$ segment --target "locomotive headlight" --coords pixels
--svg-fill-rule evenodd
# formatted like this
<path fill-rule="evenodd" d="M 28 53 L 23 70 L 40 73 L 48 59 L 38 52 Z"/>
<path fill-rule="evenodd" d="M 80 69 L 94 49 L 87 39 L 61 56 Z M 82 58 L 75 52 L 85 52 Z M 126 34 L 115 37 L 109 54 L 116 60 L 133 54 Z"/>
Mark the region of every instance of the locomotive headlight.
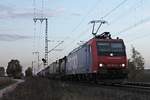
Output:
<path fill-rule="evenodd" d="M 99 67 L 102 67 L 103 65 L 104 64 L 99 64 Z"/>
<path fill-rule="evenodd" d="M 120 65 L 123 67 L 125 67 L 125 64 Z"/>
<path fill-rule="evenodd" d="M 110 53 L 111 58 L 113 55 L 113 53 Z"/>

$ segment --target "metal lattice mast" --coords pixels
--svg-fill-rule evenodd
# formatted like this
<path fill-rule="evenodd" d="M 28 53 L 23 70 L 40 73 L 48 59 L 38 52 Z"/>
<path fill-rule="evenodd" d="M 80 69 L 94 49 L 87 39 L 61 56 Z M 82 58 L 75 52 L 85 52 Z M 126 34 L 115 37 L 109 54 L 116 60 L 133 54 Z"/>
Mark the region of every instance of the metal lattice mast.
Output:
<path fill-rule="evenodd" d="M 45 64 L 47 67 L 48 63 L 48 19 L 47 18 L 45 19 L 46 23 L 45 36 L 45 57 L 46 63 Z"/>
<path fill-rule="evenodd" d="M 39 20 L 42 24 L 44 20 L 46 24 L 45 28 L 46 26 L 45 31 L 45 54 L 44 65 L 47 66 L 48 64 L 48 19 L 46 18 L 35 18 L 33 19 L 35 23 Z"/>

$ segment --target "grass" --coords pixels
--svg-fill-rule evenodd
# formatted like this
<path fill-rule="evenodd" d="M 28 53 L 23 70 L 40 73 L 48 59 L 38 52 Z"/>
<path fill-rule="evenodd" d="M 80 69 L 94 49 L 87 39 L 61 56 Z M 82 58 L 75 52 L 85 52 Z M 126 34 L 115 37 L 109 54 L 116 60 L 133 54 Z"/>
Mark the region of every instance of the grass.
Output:
<path fill-rule="evenodd" d="M 2 89 L 16 82 L 17 81 L 12 80 L 11 78 L 5 77 L 0 77 L 0 89 Z"/>
<path fill-rule="evenodd" d="M 27 79 L 24 83 L 19 84 L 19 85 L 14 91 L 7 94 L 1 99 L 4 100 L 150 100 L 150 95 L 146 93 L 135 92 L 127 90 L 124 90 L 113 88 L 87 86 L 80 85 L 76 84 L 72 84 L 64 82 L 48 80 L 49 79 L 35 78 L 29 78 L 31 79 Z"/>
<path fill-rule="evenodd" d="M 141 82 L 150 83 L 150 74 L 149 74 L 141 73 L 143 74 L 138 74 L 133 78 L 129 78 L 129 81 L 137 82 Z"/>
<path fill-rule="evenodd" d="M 50 81 L 46 79 L 31 78 L 29 79 L 25 79 L 27 80 L 23 83 L 19 84 L 15 90 L 13 92 L 6 94 L 5 95 L 2 100 L 60 100 L 60 97 L 62 96 L 59 95 L 60 89 L 58 86 L 59 83 L 55 83 L 54 81 Z"/>

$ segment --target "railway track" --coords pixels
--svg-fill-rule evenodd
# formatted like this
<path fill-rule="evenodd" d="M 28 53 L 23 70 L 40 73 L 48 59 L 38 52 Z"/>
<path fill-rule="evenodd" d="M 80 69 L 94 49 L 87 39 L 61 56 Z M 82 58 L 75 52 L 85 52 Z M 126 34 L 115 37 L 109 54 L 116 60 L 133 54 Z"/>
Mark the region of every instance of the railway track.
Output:
<path fill-rule="evenodd" d="M 138 82 L 125 82 L 122 84 L 126 85 L 137 86 L 150 87 L 150 83 Z"/>
<path fill-rule="evenodd" d="M 136 92 L 140 93 L 144 94 L 142 93 L 150 94 L 150 84 L 149 83 L 137 82 L 123 82 L 123 83 L 109 84 L 105 84 L 97 83 L 95 86 L 107 88 L 111 89 L 109 88 L 114 89 L 121 90 L 129 92 L 129 91 L 132 92 Z"/>
<path fill-rule="evenodd" d="M 69 84 L 81 85 L 81 86 L 96 87 L 109 88 L 122 90 L 129 91 L 137 92 L 146 93 L 150 94 L 150 83 L 138 82 L 130 82 L 116 83 L 109 84 L 107 83 L 100 82 L 94 83 L 96 82 L 89 82 L 84 81 L 80 82 L 72 82 L 70 83 L 69 81 Z"/>
<path fill-rule="evenodd" d="M 150 92 L 150 84 L 141 82 L 124 82 L 126 83 L 118 84 L 114 84 L 111 86 L 117 87 L 121 87 L 119 88 L 123 87 L 121 88 L 126 88 L 131 90 L 132 89 L 145 91 Z"/>

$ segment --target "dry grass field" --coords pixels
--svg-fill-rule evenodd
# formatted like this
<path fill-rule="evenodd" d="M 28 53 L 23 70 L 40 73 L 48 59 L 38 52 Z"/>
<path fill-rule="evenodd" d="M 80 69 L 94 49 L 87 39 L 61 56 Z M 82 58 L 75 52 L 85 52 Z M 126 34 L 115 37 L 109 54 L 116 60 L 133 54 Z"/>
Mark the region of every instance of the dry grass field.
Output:
<path fill-rule="evenodd" d="M 12 92 L 5 94 L 2 100 L 150 100 L 150 93 L 139 92 L 135 92 L 128 90 L 122 90 L 114 88 L 99 87 L 87 86 L 76 84 L 72 84 L 64 82 L 48 80 L 49 79 L 35 78 L 31 78 L 33 79 L 28 79 L 23 83 L 22 83 Z"/>
<path fill-rule="evenodd" d="M 17 82 L 11 79 L 12 78 L 4 77 L 0 77 L 0 89 L 2 89 L 14 83 L 15 82 Z"/>

